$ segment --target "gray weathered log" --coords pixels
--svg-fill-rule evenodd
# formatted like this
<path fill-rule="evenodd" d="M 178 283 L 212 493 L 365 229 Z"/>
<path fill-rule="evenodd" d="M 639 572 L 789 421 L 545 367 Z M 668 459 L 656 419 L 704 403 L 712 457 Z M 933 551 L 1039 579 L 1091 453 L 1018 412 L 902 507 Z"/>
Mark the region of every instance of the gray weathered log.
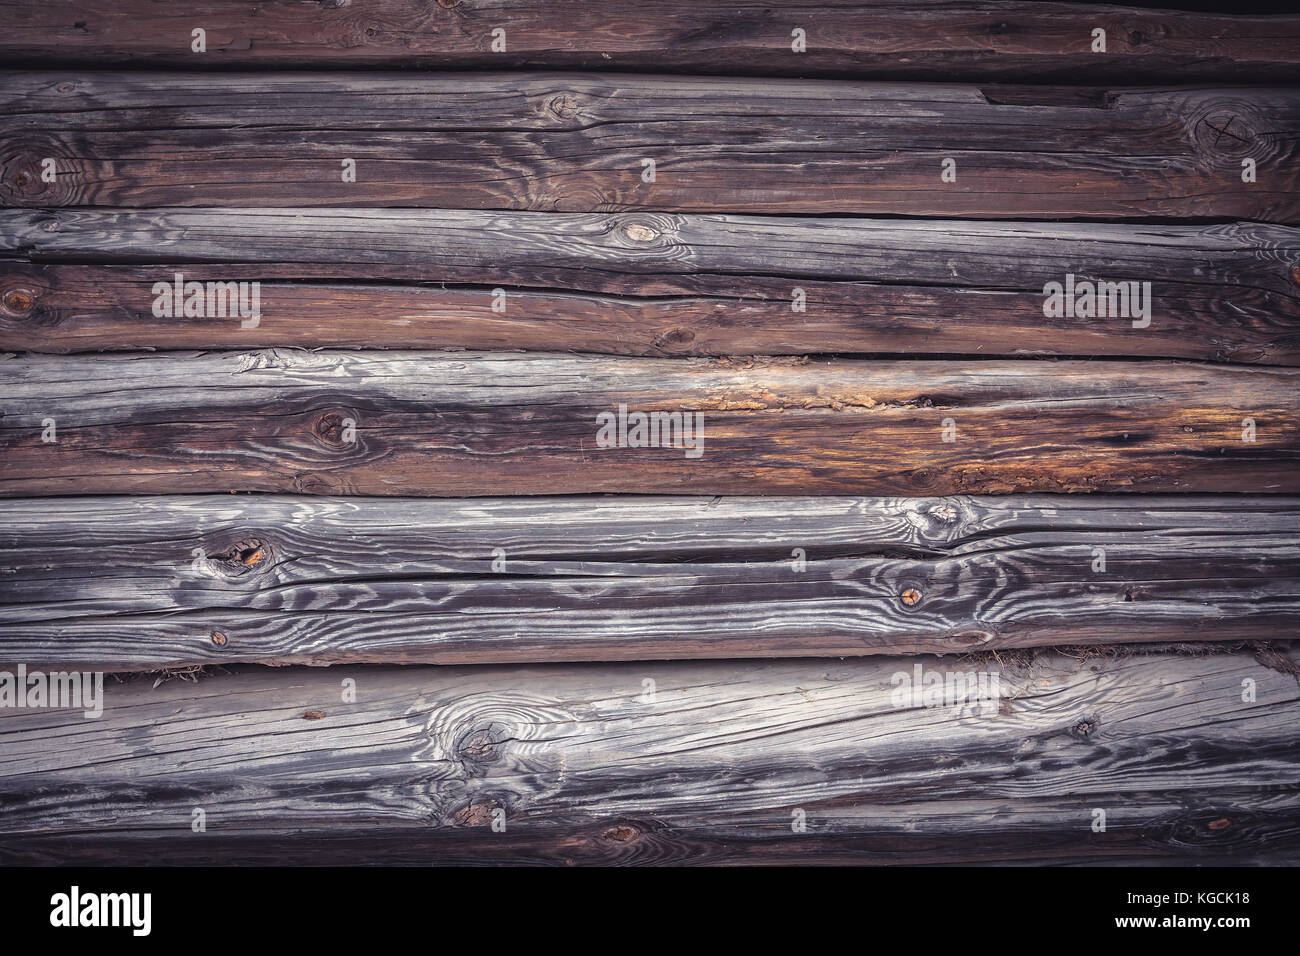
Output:
<path fill-rule="evenodd" d="M 1300 698 L 1298 681 L 1240 652 L 1202 657 L 1159 655 L 1091 660 L 1044 654 L 1024 669 L 936 658 L 782 662 L 683 662 L 514 668 L 359 668 L 246 672 L 189 681 L 106 683 L 102 719 L 86 719 L 80 710 L 0 710 L 0 862 L 21 862 L 421 862 L 1045 862 L 1079 861 L 1296 862 L 1300 857 L 1300 751 L 1293 743 Z M 922 707 L 893 697 L 919 663 L 923 674 L 998 673 L 983 702 Z M 206 813 L 206 833 L 191 831 L 195 807 Z M 494 810 L 504 813 L 505 834 L 492 830 Z M 1107 814 L 1104 832 L 1092 831 L 1098 808 Z M 355 702 L 341 700 L 347 680 L 355 681 Z M 801 809 L 807 831 L 791 827 Z"/>
<path fill-rule="evenodd" d="M 13 355 L 1 358 L 0 495 L 261 491 L 330 494 L 474 496 L 605 492 L 721 494 L 931 494 L 1050 491 L 1300 492 L 1300 370 L 1155 362 L 1027 361 L 950 362 L 920 361 L 637 359 L 525 353 L 329 352 L 268 350 L 253 352 L 140 354 L 93 356 Z M 631 416 L 655 417 L 655 440 Z"/>
<path fill-rule="evenodd" d="M 1300 169 L 1293 146 L 1300 131 L 1300 88 L 1169 87 L 1119 90 L 984 90 L 972 86 L 603 74 L 335 74 L 55 73 L 0 73 L 0 201 L 13 206 L 370 206 L 594 212 L 628 210 L 895 215 L 1008 219 L 1216 218 L 1300 223 Z M 946 160 L 956 162 L 954 182 L 942 178 Z M 1245 160 L 1255 163 L 1255 178 L 1243 182 Z M 44 176 L 46 159 L 54 159 L 56 176 Z"/>
<path fill-rule="evenodd" d="M 1066 643 L 1272 639 L 1300 624 L 1300 498 L 1073 497 L 904 499 L 806 498 L 353 499 L 183 496 L 37 499 L 6 502 L 0 532 L 0 663 L 127 670 L 242 661 L 276 664 L 513 662 L 935 653 Z"/>
<path fill-rule="evenodd" d="M 271 1 L 251 6 L 241 0 L 206 0 L 174 7 L 146 0 L 118 0 L 97 7 L 80 0 L 0 1 L 0 57 L 30 66 L 136 64 L 202 69 L 226 67 L 374 67 L 623 69 L 792 75 L 869 75 L 951 80 L 958 78 L 1122 82 L 1199 78 L 1237 82 L 1293 79 L 1300 60 L 1300 17 L 1251 15 L 1261 4 L 1222 3 L 1223 13 L 1193 13 L 1118 5 L 970 0 L 798 0 L 771 6 L 736 0 L 446 0 L 368 0 L 366 4 Z M 200 24 L 206 31 L 205 52 L 193 52 L 192 30 Z M 794 52 L 793 30 L 806 30 L 806 51 Z M 505 50 L 492 50 L 492 29 L 505 30 Z M 1094 29 L 1107 32 L 1106 52 L 1094 51 Z"/>
<path fill-rule="evenodd" d="M 451 211 L 269 210 L 38 211 L 0 209 L 0 307 L 0 348 L 51 351 L 118 348 L 362 347 L 571 350 L 653 355 L 851 353 L 1136 356 L 1300 365 L 1300 306 L 1295 268 L 1300 258 L 1300 230 L 1246 223 L 1201 226 L 931 222 L 638 214 L 600 215 Z M 261 319 L 254 329 L 235 318 L 156 317 L 154 283 L 173 282 L 177 271 L 188 281 L 260 281 Z M 1089 318 L 1045 317 L 1043 286 L 1070 275 L 1086 281 L 1150 282 L 1150 325 L 1123 314 Z M 805 310 L 793 312 L 795 289 L 803 290 Z"/>

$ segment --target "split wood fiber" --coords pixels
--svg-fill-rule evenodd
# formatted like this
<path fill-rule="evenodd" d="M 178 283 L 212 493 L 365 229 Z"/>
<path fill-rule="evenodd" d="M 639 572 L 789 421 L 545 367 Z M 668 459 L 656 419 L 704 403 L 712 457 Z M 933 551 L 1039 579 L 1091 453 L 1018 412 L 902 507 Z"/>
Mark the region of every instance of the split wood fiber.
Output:
<path fill-rule="evenodd" d="M 606 74 L 345 74 L 57 73 L 24 71 L 0 73 L 0 201 L 9 206 L 364 206 L 598 212 L 638 209 L 662 211 L 895 215 L 1013 219 L 1215 218 L 1300 223 L 1300 87 L 1170 87 L 1090 91 L 987 91 L 975 86 Z M 942 179 L 945 160 L 955 163 L 955 182 Z M 47 158 L 54 160 L 55 177 L 43 175 Z"/>
<path fill-rule="evenodd" d="M 932 658 L 472 667 L 252 671 L 168 681 L 105 682 L 102 717 L 88 720 L 80 710 L 1 710 L 0 860 L 6 863 L 181 862 L 451 863 L 1070 862 L 1296 863 L 1300 856 L 1300 750 L 1293 745 L 1300 684 L 1245 652 L 1198 657 L 1165 654 L 1089 660 L 1048 653 L 1021 667 Z M 975 702 L 928 706 L 899 696 L 918 670 L 941 676 L 985 672 L 987 692 Z M 190 831 L 195 806 L 206 808 L 206 833 Z M 342 703 L 340 687 L 355 680 L 355 702 Z M 1104 832 L 1093 832 L 1098 810 L 1106 812 Z"/>
<path fill-rule="evenodd" d="M 6 503 L 0 537 L 0 663 L 124 671 L 211 664 L 462 663 L 949 653 L 1042 645 L 1273 639 L 1300 624 L 1300 498 L 1078 496 L 910 498 L 663 498 L 605 497 L 470 500 L 197 496 L 23 499 Z"/>

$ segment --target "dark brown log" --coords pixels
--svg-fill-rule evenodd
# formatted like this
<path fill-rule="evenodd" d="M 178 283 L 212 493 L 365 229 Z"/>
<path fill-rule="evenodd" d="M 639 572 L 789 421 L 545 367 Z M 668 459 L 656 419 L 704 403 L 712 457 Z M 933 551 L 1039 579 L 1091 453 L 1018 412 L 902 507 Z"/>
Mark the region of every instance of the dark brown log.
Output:
<path fill-rule="evenodd" d="M 201 839 L 189 839 L 176 827 L 7 834 L 0 843 L 0 864 L 11 866 L 362 866 L 744 866 L 813 865 L 909 867 L 1015 865 L 1040 866 L 1294 866 L 1300 863 L 1300 817 L 1295 786 L 1264 789 L 1215 789 L 1202 800 L 1179 790 L 1125 796 L 1119 820 L 1101 834 L 1078 826 L 1094 809 L 1086 798 L 953 801 L 938 809 L 906 803 L 864 808 L 827 806 L 816 811 L 813 828 L 793 838 L 789 816 L 733 813 L 659 820 L 621 816 L 593 822 L 590 814 L 557 826 L 526 826 L 490 834 L 482 824 L 428 831 L 411 826 L 353 828 L 348 820 L 304 834 L 288 827 L 206 831 Z"/>
<path fill-rule="evenodd" d="M 318 352 L 269 350 L 245 353 L 90 356 L 11 355 L 0 364 L 4 417 L 0 421 L 0 495 L 148 492 L 292 491 L 328 494 L 467 495 L 607 492 L 725 494 L 929 494 L 1048 491 L 1300 492 L 1300 370 L 1165 363 L 1062 361 L 978 362 L 626 359 L 529 353 Z"/>
<path fill-rule="evenodd" d="M 545 666 L 526 668 L 366 668 L 254 671 L 184 680 L 104 683 L 102 718 L 86 719 L 82 710 L 0 709 L 0 862 L 463 862 L 467 863 L 842 862 L 1296 862 L 1300 853 L 1300 750 L 1293 745 L 1300 691 L 1294 676 L 1263 665 L 1246 652 L 1202 657 L 1166 654 L 1081 660 L 1050 653 L 1018 667 L 946 658 Z M 911 704 L 897 697 L 918 667 L 942 680 L 983 672 L 990 693 L 974 703 Z M 204 810 L 206 832 L 193 831 L 194 809 Z"/>
<path fill-rule="evenodd" d="M 787 219 L 725 216 L 597 215 L 444 211 L 259 210 L 114 212 L 0 210 L 0 253 L 39 261 L 0 260 L 0 348 L 31 350 L 301 346 L 570 350 L 649 355 L 846 353 L 1137 356 L 1300 365 L 1300 312 L 1295 265 L 1300 259 L 1300 232 L 1292 228 L 1241 223 L 1211 226 L 1140 226 Z M 154 282 L 173 281 L 176 271 L 191 281 L 260 281 L 262 320 L 248 329 L 237 319 L 156 317 Z M 1088 281 L 1150 281 L 1151 323 L 1139 329 L 1129 317 L 1045 317 L 1043 288 L 1071 274 Z M 804 312 L 793 311 L 796 289 L 805 295 Z M 76 265 L 95 261 L 150 265 Z"/>
<path fill-rule="evenodd" d="M 131 671 L 241 661 L 272 664 L 521 662 L 677 658 L 849 656 L 1135 641 L 1268 640 L 1300 625 L 1300 499 L 1109 496 L 913 499 L 788 498 L 360 499 L 183 496 L 37 499 L 9 502 L 0 536 L 0 662 Z"/>
<path fill-rule="evenodd" d="M 1293 88 L 1171 88 L 1113 91 L 982 91 L 979 87 L 697 77 L 527 74 L 402 75 L 42 73 L 0 75 L 0 202 L 25 206 L 365 206 L 608 212 L 626 209 L 1016 218 L 1233 218 L 1285 223 L 1300 222 L 1300 168 L 1294 146 L 1300 127 L 1300 90 Z M 956 162 L 954 183 L 942 180 L 944 160 Z M 346 160 L 355 162 L 355 181 L 347 181 Z M 1256 164 L 1248 183 L 1242 162 Z M 54 181 L 42 174 L 53 159 Z"/>
<path fill-rule="evenodd" d="M 625 69 L 801 75 L 874 75 L 950 80 L 962 78 L 1077 82 L 1082 75 L 1106 82 L 1171 79 L 1290 80 L 1300 62 L 1300 21 L 1294 16 L 1243 16 L 1256 9 L 1288 12 L 1284 4 L 1221 3 L 1225 15 L 1075 3 L 835 0 L 767 5 L 735 0 L 600 0 L 372 0 L 364 4 L 270 0 L 252 6 L 238 0 L 206 0 L 177 7 L 141 0 L 117 0 L 98 7 L 74 0 L 0 1 L 0 56 L 39 68 L 57 64 L 143 64 L 187 68 L 314 66 Z M 206 52 L 192 51 L 192 29 L 206 29 Z M 794 53 L 792 30 L 806 30 L 807 52 Z M 1093 29 L 1107 31 L 1106 52 L 1093 52 Z M 492 29 L 505 30 L 505 51 L 492 51 Z"/>

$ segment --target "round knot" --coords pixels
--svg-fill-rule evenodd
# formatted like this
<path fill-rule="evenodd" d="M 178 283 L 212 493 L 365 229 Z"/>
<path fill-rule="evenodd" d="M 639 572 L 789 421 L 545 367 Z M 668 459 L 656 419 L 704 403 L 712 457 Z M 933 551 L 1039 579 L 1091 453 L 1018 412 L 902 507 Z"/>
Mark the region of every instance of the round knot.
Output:
<path fill-rule="evenodd" d="M 454 746 L 455 757 L 465 764 L 474 765 L 488 764 L 500 759 L 502 752 L 500 745 L 508 736 L 504 728 L 494 724 L 472 728 L 465 732 L 456 742 Z"/>
<path fill-rule="evenodd" d="M 355 418 L 342 411 L 333 410 L 321 414 L 314 427 L 315 434 L 325 444 L 336 447 L 347 447 L 355 441 Z"/>
<path fill-rule="evenodd" d="M 4 310 L 13 315 L 25 315 L 31 312 L 35 304 L 35 293 L 31 290 L 24 288 L 15 288 L 5 292 L 1 300 Z"/>
<path fill-rule="evenodd" d="M 572 93 L 559 93 L 551 96 L 547 103 L 547 110 L 553 115 L 559 118 L 566 119 L 571 118 L 577 114 L 578 101 Z"/>

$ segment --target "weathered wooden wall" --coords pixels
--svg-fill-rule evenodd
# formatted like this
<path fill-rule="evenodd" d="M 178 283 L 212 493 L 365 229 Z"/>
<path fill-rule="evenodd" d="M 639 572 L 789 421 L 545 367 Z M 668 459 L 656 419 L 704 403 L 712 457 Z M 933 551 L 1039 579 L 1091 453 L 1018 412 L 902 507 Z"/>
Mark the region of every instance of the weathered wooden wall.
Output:
<path fill-rule="evenodd" d="M 681 662 L 515 668 L 354 668 L 233 673 L 197 681 L 106 683 L 104 718 L 87 721 L 79 711 L 0 711 L 5 747 L 0 756 L 0 862 L 225 862 L 458 863 L 1067 862 L 1279 862 L 1300 853 L 1300 751 L 1293 744 L 1298 681 L 1240 652 L 1196 658 L 1165 654 L 1088 661 L 1049 653 L 1019 671 L 950 657 L 794 662 Z M 901 706 L 893 696 L 918 663 L 924 672 L 999 671 L 998 696 L 987 705 Z M 205 833 L 191 831 L 195 807 L 205 811 Z M 346 680 L 355 681 L 356 703 L 340 702 Z M 1097 809 L 1106 813 L 1105 832 L 1093 832 Z M 803 810 L 806 832 L 794 832 L 796 810 Z M 1258 699 L 1242 700 L 1247 681 Z"/>
<path fill-rule="evenodd" d="M 1300 599 L 1300 15 L 1248 1 L 1208 13 L 1063 3 L 833 0 L 768 7 L 741 0 L 404 0 L 0 3 L 0 686 L 0 863 L 757 863 L 1293 863 L 1300 859 L 1300 667 L 1291 651 Z M 3 682 L 15 668 L 109 670 L 102 714 L 8 706 Z M 598 446 L 599 414 L 702 414 L 702 449 Z M 1002 684 L 990 707 L 891 701 L 896 675 L 998 671 Z M 162 310 L 156 283 L 258 283 L 258 316 Z M 1135 283 L 1147 306 L 1101 314 L 1051 309 L 1047 289 L 1065 282 Z"/>

